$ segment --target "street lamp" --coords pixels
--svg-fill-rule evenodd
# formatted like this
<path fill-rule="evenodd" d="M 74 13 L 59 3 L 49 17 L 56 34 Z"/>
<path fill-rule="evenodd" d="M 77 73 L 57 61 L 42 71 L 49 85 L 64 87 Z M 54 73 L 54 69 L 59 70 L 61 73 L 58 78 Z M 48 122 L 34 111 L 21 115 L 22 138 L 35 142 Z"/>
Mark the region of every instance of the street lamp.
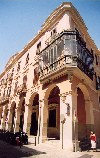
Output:
<path fill-rule="evenodd" d="M 75 150 L 74 150 L 76 153 L 76 110 L 74 110 L 74 134 L 75 146 Z"/>
<path fill-rule="evenodd" d="M 63 115 L 65 114 L 61 114 L 60 119 L 61 117 L 62 129 L 62 150 L 63 148 L 63 126 L 66 120 L 65 116 Z"/>

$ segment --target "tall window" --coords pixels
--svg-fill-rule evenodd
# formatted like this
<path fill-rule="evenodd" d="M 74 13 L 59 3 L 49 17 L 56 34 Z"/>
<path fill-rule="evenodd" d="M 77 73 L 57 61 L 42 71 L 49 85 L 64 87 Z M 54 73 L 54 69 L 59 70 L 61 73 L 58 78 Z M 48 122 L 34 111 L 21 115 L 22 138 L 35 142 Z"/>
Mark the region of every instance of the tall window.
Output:
<path fill-rule="evenodd" d="M 21 70 L 20 69 L 20 67 L 21 61 L 18 62 L 17 71 Z"/>
<path fill-rule="evenodd" d="M 51 127 L 56 127 L 56 109 L 51 109 L 53 110 L 49 110 L 49 122 L 48 126 Z"/>
<path fill-rule="evenodd" d="M 37 66 L 34 70 L 34 76 L 33 83 L 34 85 L 38 83 L 39 77 L 39 68 Z"/>
<path fill-rule="evenodd" d="M 28 52 L 26 59 L 26 64 L 28 64 L 29 60 L 29 54 Z"/>
<path fill-rule="evenodd" d="M 56 34 L 57 32 L 55 27 L 51 32 L 51 36 L 57 35 Z"/>
<path fill-rule="evenodd" d="M 18 81 L 15 82 L 15 86 L 14 93 L 18 92 L 17 91 L 18 85 Z"/>
<path fill-rule="evenodd" d="M 41 43 L 40 41 L 37 45 L 36 55 L 37 54 L 41 53 L 40 52 L 41 47 Z"/>
<path fill-rule="evenodd" d="M 24 87 L 22 88 L 26 88 L 27 79 L 27 75 L 26 74 L 23 78 L 23 85 Z"/>
<path fill-rule="evenodd" d="M 8 97 L 10 97 L 11 91 L 11 87 L 8 87 L 7 94 Z"/>

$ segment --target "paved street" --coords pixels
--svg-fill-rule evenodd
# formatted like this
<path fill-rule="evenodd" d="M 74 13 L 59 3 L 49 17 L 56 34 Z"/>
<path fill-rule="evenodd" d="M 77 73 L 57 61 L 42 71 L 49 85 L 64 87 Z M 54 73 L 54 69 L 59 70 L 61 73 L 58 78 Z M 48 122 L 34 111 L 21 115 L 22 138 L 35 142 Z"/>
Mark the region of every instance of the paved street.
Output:
<path fill-rule="evenodd" d="M 33 145 L 35 144 L 25 145 L 20 149 L 20 147 L 10 145 L 4 142 L 0 141 L 0 158 L 29 158 L 27 157 L 32 158 L 100 158 L 100 151 L 96 152 L 88 151 L 90 152 L 72 152 L 64 150 L 61 150 L 57 148 L 53 144 L 49 143 L 45 143 L 35 146 Z"/>

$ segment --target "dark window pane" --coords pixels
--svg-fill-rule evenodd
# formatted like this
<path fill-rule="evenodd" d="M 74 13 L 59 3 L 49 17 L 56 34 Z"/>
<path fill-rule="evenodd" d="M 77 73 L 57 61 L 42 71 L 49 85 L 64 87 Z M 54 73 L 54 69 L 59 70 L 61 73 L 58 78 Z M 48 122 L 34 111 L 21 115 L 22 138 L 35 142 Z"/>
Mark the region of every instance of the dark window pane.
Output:
<path fill-rule="evenodd" d="M 56 61 L 57 57 L 56 45 L 54 48 L 54 61 Z"/>
<path fill-rule="evenodd" d="M 64 41 L 62 40 L 58 43 L 57 44 L 57 55 L 58 57 L 61 56 L 62 52 L 64 49 Z"/>
<path fill-rule="evenodd" d="M 52 109 L 54 110 L 49 110 L 49 127 L 56 127 L 56 109 Z"/>
<path fill-rule="evenodd" d="M 53 47 L 51 50 L 51 65 L 53 62 Z"/>

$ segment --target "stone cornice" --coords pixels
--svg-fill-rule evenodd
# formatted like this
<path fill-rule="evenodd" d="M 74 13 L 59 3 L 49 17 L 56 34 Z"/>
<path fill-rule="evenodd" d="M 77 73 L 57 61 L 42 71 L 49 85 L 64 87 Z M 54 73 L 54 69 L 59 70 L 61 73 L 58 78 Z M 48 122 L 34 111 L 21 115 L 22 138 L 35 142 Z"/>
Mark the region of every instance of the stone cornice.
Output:
<path fill-rule="evenodd" d="M 99 52 L 100 55 L 100 50 L 98 50 L 94 42 L 91 38 L 87 31 L 87 28 L 82 18 L 79 13 L 70 2 L 64 2 L 63 4 L 58 7 L 58 8 L 54 10 L 54 12 L 50 15 L 42 26 L 42 28 L 38 34 L 25 46 L 23 50 L 21 50 L 14 60 L 12 62 L 4 71 L 4 72 L 1 73 L 0 78 L 2 78 L 5 74 L 6 72 L 10 70 L 17 61 L 25 54 L 28 50 L 29 49 L 37 42 L 50 27 L 55 23 L 57 23 L 58 20 L 67 12 L 71 13 L 72 16 L 75 22 L 79 25 L 80 29 L 81 30 L 82 30 L 91 44 L 93 48 L 95 51 L 95 53 Z"/>

